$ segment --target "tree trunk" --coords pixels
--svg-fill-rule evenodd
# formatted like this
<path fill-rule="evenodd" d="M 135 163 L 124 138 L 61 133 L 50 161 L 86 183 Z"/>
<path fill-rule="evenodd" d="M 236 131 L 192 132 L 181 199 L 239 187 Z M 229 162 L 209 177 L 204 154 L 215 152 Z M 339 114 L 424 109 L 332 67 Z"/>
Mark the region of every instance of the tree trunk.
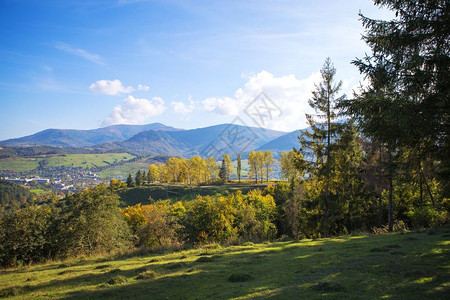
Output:
<path fill-rule="evenodd" d="M 388 214 L 388 228 L 389 232 L 393 232 L 393 178 L 392 153 L 390 149 L 388 152 L 389 158 L 389 170 L 388 181 L 389 195 Z"/>
<path fill-rule="evenodd" d="M 382 181 L 382 172 L 381 168 L 382 164 L 382 148 L 380 144 L 379 153 L 379 165 L 378 184 L 378 227 L 380 228 L 382 225 Z"/>

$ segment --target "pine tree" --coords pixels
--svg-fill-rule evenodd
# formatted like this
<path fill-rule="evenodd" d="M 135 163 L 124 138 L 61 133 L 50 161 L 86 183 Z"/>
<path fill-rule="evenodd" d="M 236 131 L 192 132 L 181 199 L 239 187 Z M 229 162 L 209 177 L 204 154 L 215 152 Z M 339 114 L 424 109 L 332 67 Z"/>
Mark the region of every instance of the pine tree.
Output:
<path fill-rule="evenodd" d="M 417 172 L 422 173 L 424 161 L 429 158 L 439 161 L 436 170 L 444 187 L 444 197 L 450 195 L 450 154 L 450 122 L 449 113 L 450 91 L 450 47 L 449 38 L 450 1 L 388 0 L 374 0 L 376 5 L 383 6 L 395 12 L 396 18 L 388 21 L 371 19 L 365 16 L 360 16 L 367 33 L 363 38 L 373 52 L 353 62 L 365 76 L 372 81 L 372 85 L 360 93 L 356 99 L 348 103 L 348 114 L 357 118 L 365 134 L 379 142 L 390 146 L 388 162 L 395 162 L 395 152 L 401 147 L 412 148 L 417 155 Z M 426 179 L 422 176 L 422 182 Z"/>
<path fill-rule="evenodd" d="M 237 174 L 239 182 L 240 184 L 241 176 L 241 154 L 238 154 L 237 161 Z"/>
<path fill-rule="evenodd" d="M 227 181 L 228 176 L 229 178 L 228 172 L 228 168 L 227 163 L 225 159 L 226 158 L 223 158 L 221 166 L 219 172 L 219 177 L 221 181 L 221 182 L 225 184 Z"/>
<path fill-rule="evenodd" d="M 316 178 L 320 181 L 324 181 L 324 194 L 320 202 L 323 209 L 322 231 L 325 237 L 328 233 L 329 200 L 330 196 L 330 181 L 332 162 L 332 158 L 331 154 L 338 136 L 339 125 L 336 121 L 336 105 L 344 99 L 345 95 L 338 97 L 337 95 L 342 87 L 342 82 L 335 83 L 335 78 L 336 70 L 331 62 L 330 58 L 327 58 L 320 72 L 322 80 L 312 93 L 313 97 L 308 101 L 310 106 L 315 110 L 316 115 L 307 114 L 306 116 L 308 123 L 311 127 L 311 131 L 306 131 L 299 137 L 301 144 L 301 149 L 304 156 L 313 158 L 309 162 L 309 175 Z"/>
<path fill-rule="evenodd" d="M 145 182 L 147 179 L 147 175 L 145 171 L 145 169 L 142 173 L 142 184 L 145 184 Z"/>
<path fill-rule="evenodd" d="M 142 174 L 140 170 L 138 170 L 138 171 L 135 178 L 136 186 L 141 186 L 143 182 L 143 178 Z"/>
<path fill-rule="evenodd" d="M 126 182 L 127 183 L 127 187 L 134 187 L 135 185 L 135 183 L 132 177 L 132 176 L 130 172 Z"/>

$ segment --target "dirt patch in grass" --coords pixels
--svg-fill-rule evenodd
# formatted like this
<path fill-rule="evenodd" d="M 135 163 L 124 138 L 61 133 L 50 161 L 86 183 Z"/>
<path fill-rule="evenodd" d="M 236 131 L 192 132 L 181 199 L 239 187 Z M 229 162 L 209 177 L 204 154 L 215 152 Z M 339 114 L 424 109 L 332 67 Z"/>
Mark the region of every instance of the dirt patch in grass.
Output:
<path fill-rule="evenodd" d="M 152 279 L 156 278 L 157 274 L 153 271 L 152 270 L 148 270 L 139 274 L 136 278 L 136 279 L 141 280 L 145 280 Z"/>
<path fill-rule="evenodd" d="M 118 275 L 111 278 L 111 279 L 107 281 L 107 284 L 112 285 L 121 285 L 127 282 L 126 276 Z"/>

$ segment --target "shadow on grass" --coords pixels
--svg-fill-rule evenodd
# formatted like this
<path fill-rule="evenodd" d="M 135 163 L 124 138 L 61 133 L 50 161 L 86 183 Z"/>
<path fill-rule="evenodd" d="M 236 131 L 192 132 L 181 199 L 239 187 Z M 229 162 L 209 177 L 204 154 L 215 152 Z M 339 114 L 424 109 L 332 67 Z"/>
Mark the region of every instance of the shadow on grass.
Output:
<path fill-rule="evenodd" d="M 181 260 L 176 257 L 153 261 L 149 257 L 145 266 L 112 272 L 106 268 L 96 270 L 94 265 L 88 273 L 32 286 L 17 287 L 25 293 L 51 289 L 68 290 L 78 290 L 64 295 L 68 299 L 128 298 L 139 299 L 169 299 L 257 297 L 270 298 L 344 298 L 348 297 L 361 298 L 380 298 L 384 296 L 409 299 L 444 299 L 449 291 L 450 275 L 447 267 L 450 260 L 449 246 L 442 237 L 442 231 L 434 235 L 427 235 L 415 233 L 369 236 L 357 238 L 347 237 L 296 242 L 283 242 L 271 244 L 256 244 L 252 246 L 238 246 L 216 249 L 205 252 L 191 253 Z M 155 272 L 155 277 L 139 280 L 135 278 L 146 269 Z M 122 284 L 111 285 L 107 282 L 114 276 L 119 276 L 126 281 Z M 249 280 L 230 280 L 230 278 L 246 278 Z M 371 251 L 378 248 L 384 251 Z"/>

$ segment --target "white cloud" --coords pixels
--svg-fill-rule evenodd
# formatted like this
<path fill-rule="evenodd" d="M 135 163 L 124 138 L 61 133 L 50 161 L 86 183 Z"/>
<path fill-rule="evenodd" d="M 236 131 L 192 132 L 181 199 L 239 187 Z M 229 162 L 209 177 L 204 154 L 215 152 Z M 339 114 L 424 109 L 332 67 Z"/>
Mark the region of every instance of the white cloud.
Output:
<path fill-rule="evenodd" d="M 150 100 L 142 98 L 143 99 L 137 99 L 130 95 L 124 99 L 123 104 L 115 106 L 113 110 L 109 115 L 102 123 L 102 125 L 125 124 L 139 124 L 151 117 L 158 116 L 162 114 L 165 110 L 164 101 L 161 97 L 154 97 Z"/>
<path fill-rule="evenodd" d="M 149 90 L 149 86 L 141 84 L 138 84 L 137 90 L 142 91 L 147 91 Z"/>
<path fill-rule="evenodd" d="M 210 97 L 212 98 L 207 98 L 202 101 L 203 107 L 206 111 L 210 112 L 214 112 L 219 114 L 221 115 L 225 115 L 234 116 L 239 114 L 241 110 L 240 108 L 241 106 L 238 100 L 228 97 Z"/>
<path fill-rule="evenodd" d="M 306 120 L 305 113 L 311 113 L 312 111 L 307 102 L 311 97 L 311 93 L 314 89 L 314 84 L 320 82 L 320 72 L 316 72 L 304 79 L 298 79 L 294 74 L 278 77 L 275 76 L 271 73 L 264 70 L 256 74 L 245 74 L 244 78 L 248 80 L 243 87 L 236 90 L 233 98 L 229 97 L 224 97 L 220 98 L 214 97 L 202 100 L 203 107 L 206 111 L 213 112 L 223 115 L 236 116 L 245 116 L 244 110 L 262 91 L 266 94 L 282 112 L 280 117 L 275 116 L 271 119 L 266 119 L 266 127 L 277 130 L 290 131 L 306 127 Z M 248 123 L 249 126 L 259 126 L 256 124 Z"/>
<path fill-rule="evenodd" d="M 75 48 L 68 44 L 60 42 L 58 42 L 53 46 L 57 49 L 80 57 L 84 59 L 100 65 L 104 65 L 105 63 L 102 57 L 96 54 L 93 54 L 83 49 L 79 48 Z"/>
<path fill-rule="evenodd" d="M 182 114 L 184 115 L 187 114 L 191 113 L 195 108 L 195 102 L 191 99 L 189 99 L 189 104 L 185 104 L 184 102 L 171 101 L 171 105 L 175 113 Z"/>
<path fill-rule="evenodd" d="M 130 93 L 134 90 L 131 86 L 125 87 L 122 84 L 120 80 L 116 79 L 114 80 L 99 80 L 92 84 L 89 87 L 93 92 L 108 95 L 118 95 L 124 93 Z"/>

